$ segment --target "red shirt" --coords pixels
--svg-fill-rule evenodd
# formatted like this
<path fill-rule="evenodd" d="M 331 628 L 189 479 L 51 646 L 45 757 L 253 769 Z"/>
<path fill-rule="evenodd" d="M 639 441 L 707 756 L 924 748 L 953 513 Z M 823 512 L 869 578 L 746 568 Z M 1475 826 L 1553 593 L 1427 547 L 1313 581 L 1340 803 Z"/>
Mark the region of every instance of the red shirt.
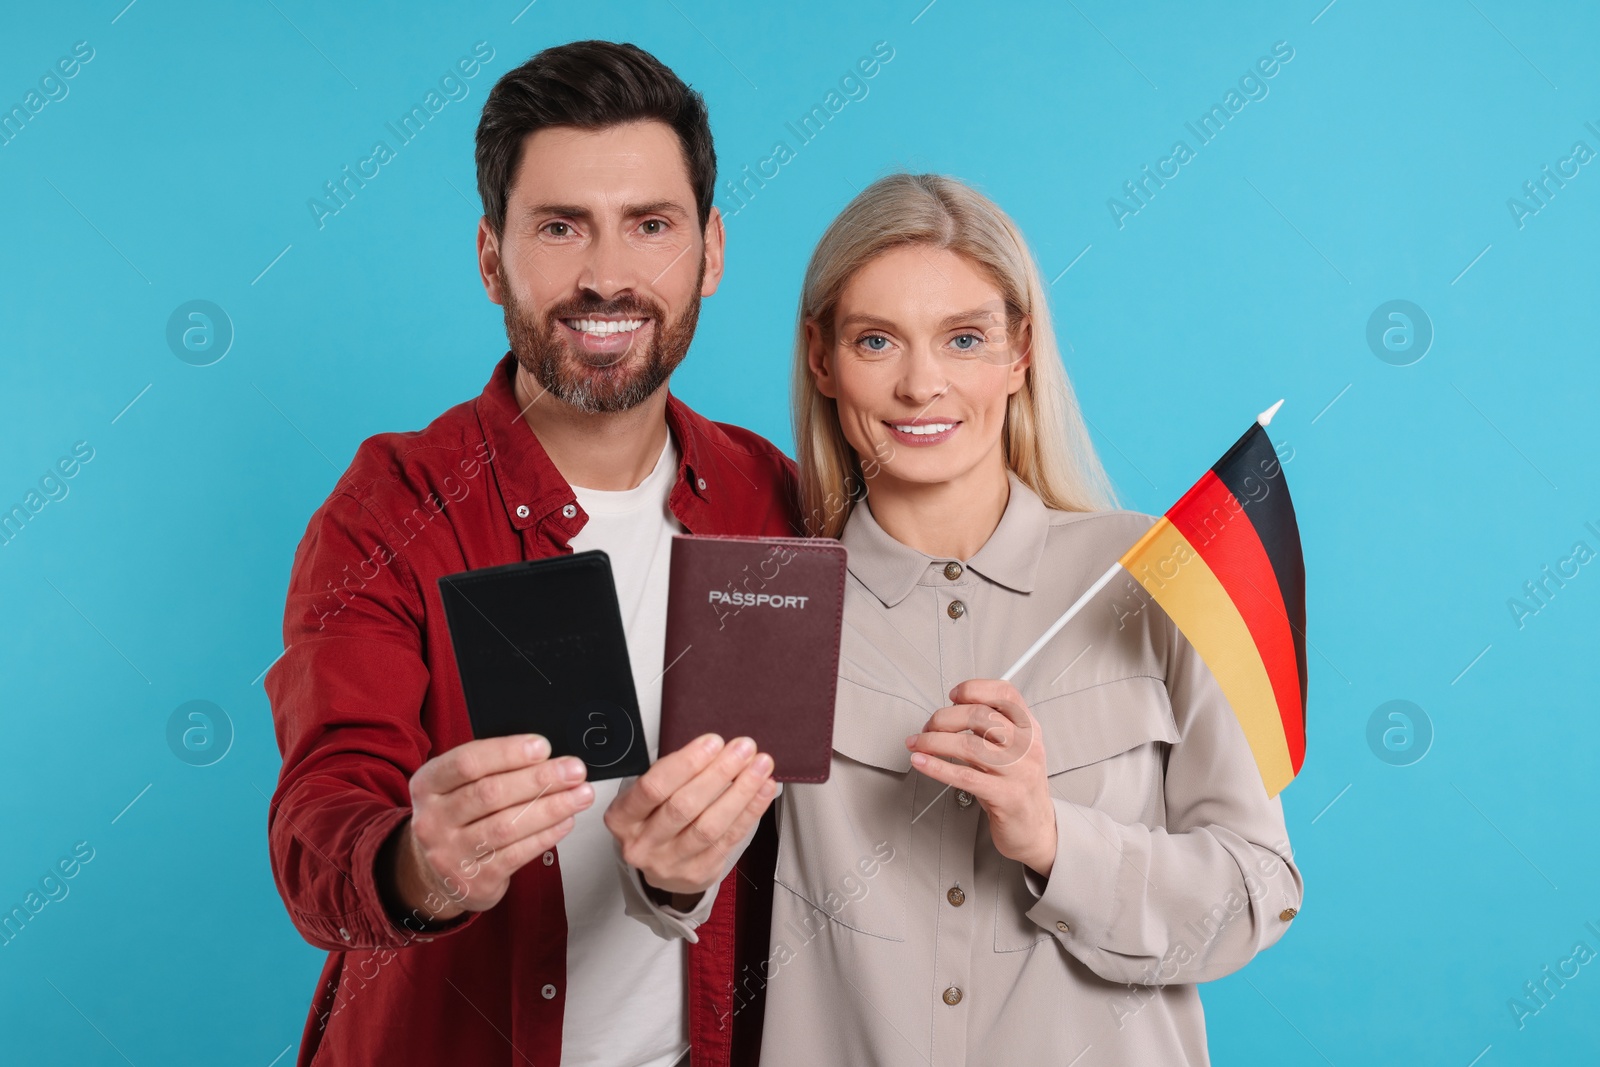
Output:
<path fill-rule="evenodd" d="M 569 542 L 588 518 L 520 413 L 512 387 L 515 359 L 508 352 L 480 396 L 447 410 L 422 431 L 380 434 L 365 440 L 329 497 L 312 517 L 294 557 L 284 622 L 285 653 L 264 678 L 284 763 L 268 817 L 273 877 L 295 926 L 310 943 L 330 951 L 301 1042 L 298 1064 L 490 1064 L 557 1066 L 561 1057 L 567 927 L 558 847 L 517 871 L 500 903 L 444 929 L 416 933 L 392 920 L 379 896 L 374 869 L 378 849 L 410 814 L 408 780 L 427 759 L 473 738 L 436 583 L 440 575 L 570 552 Z M 769 811 L 750 847 L 719 889 L 711 915 L 687 950 L 688 1027 L 694 1067 L 755 1062 L 759 1043 L 775 839 Z M 668 507 L 695 534 L 793 535 L 797 527 L 794 464 L 766 440 L 742 428 L 707 421 L 670 396 L 666 418 L 682 458 Z"/>

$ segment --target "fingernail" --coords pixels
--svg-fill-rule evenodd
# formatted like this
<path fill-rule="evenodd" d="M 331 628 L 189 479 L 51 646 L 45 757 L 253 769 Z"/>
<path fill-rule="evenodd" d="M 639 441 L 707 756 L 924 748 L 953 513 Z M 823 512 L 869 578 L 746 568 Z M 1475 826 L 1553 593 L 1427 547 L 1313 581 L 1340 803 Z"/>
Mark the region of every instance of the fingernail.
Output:
<path fill-rule="evenodd" d="M 719 750 L 723 745 L 723 740 L 719 735 L 712 733 L 704 736 L 701 743 L 704 750 L 709 753 L 713 753 Z"/>
<path fill-rule="evenodd" d="M 760 790 L 760 796 L 764 799 L 770 798 L 776 794 L 777 788 L 777 782 L 769 780 L 763 784 Z"/>
<path fill-rule="evenodd" d="M 921 767 L 925 765 L 927 761 L 927 757 L 920 753 L 915 753 L 910 756 L 910 761 L 913 766 Z"/>
<path fill-rule="evenodd" d="M 549 754 L 549 743 L 545 738 L 539 735 L 529 735 L 524 747 L 527 756 L 532 759 L 541 758 Z"/>
<path fill-rule="evenodd" d="M 562 760 L 561 775 L 566 780 L 576 780 L 584 776 L 585 766 L 582 761 L 574 757 L 569 757 Z"/>
<path fill-rule="evenodd" d="M 755 769 L 758 774 L 763 775 L 769 774 L 775 765 L 773 759 L 769 754 L 763 753 L 756 759 Z"/>
<path fill-rule="evenodd" d="M 755 750 L 755 744 L 753 740 L 747 737 L 742 737 L 737 739 L 732 746 L 732 750 L 735 756 L 741 758 L 745 758 L 751 755 Z"/>
<path fill-rule="evenodd" d="M 905 742 L 908 748 L 913 747 L 920 735 L 918 734 L 907 735 Z"/>
<path fill-rule="evenodd" d="M 581 785 L 576 787 L 573 791 L 576 797 L 581 803 L 586 804 L 590 803 L 593 799 L 594 795 L 594 788 L 586 782 Z"/>

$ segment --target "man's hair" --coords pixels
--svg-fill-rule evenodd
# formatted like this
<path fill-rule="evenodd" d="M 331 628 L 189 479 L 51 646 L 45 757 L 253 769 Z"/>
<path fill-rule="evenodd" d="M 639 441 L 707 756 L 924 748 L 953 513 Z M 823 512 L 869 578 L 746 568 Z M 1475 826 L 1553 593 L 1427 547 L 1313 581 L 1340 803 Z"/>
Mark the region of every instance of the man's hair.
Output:
<path fill-rule="evenodd" d="M 678 135 L 696 200 L 700 225 L 704 230 L 712 204 L 716 174 L 715 152 L 704 99 L 651 54 L 632 44 L 587 39 L 548 48 L 502 76 L 488 95 L 476 133 L 477 182 L 485 214 L 496 237 L 503 236 L 509 194 L 527 135 L 551 126 L 598 130 L 627 122 L 660 120 Z"/>

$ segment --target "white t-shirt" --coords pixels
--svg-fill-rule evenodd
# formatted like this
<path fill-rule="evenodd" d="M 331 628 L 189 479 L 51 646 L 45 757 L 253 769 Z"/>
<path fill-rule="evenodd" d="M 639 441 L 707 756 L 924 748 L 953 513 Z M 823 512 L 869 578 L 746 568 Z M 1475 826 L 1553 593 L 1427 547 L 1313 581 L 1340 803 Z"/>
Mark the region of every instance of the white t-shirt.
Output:
<path fill-rule="evenodd" d="M 619 791 L 620 779 L 593 782 L 595 801 L 575 819 L 575 828 L 558 844 L 568 924 L 566 992 L 561 1067 L 672 1067 L 689 1050 L 685 996 L 685 941 L 664 939 L 625 912 L 613 839 L 603 823 L 604 812 Z M 654 468 L 635 489 L 604 491 L 572 486 L 578 502 L 589 517 L 585 527 L 570 541 L 573 552 L 602 549 L 610 558 L 649 755 L 653 761 L 658 751 L 671 537 L 685 530 L 666 505 L 678 471 L 679 455 L 670 435 Z"/>

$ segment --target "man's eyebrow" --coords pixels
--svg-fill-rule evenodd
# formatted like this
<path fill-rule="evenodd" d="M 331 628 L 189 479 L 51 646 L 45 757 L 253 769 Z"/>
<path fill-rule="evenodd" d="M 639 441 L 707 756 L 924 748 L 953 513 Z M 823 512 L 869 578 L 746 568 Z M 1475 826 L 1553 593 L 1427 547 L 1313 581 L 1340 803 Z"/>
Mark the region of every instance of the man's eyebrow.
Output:
<path fill-rule="evenodd" d="M 652 214 L 661 214 L 684 218 L 688 213 L 682 205 L 672 200 L 658 200 L 638 205 L 629 205 L 623 210 L 628 217 L 635 217 Z"/>
<path fill-rule="evenodd" d="M 577 205 L 550 202 L 530 205 L 525 213 L 529 218 L 540 217 L 564 217 L 587 221 L 593 220 L 593 213 L 589 208 Z M 668 215 L 678 218 L 686 217 L 688 213 L 680 204 L 671 200 L 659 200 L 635 205 L 626 205 L 623 210 L 625 216 L 631 218 L 654 214 Z"/>
<path fill-rule="evenodd" d="M 529 204 L 524 213 L 529 218 L 545 216 L 559 216 L 584 219 L 588 219 L 592 216 L 588 209 L 577 205 L 554 203 Z"/>

